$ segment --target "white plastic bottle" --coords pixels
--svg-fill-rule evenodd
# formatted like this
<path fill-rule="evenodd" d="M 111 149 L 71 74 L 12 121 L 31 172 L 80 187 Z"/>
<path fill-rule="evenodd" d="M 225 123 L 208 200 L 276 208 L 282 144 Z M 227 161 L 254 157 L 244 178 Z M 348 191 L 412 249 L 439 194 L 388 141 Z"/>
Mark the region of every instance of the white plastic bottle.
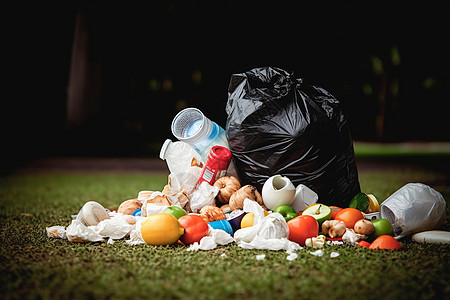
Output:
<path fill-rule="evenodd" d="M 207 118 L 199 109 L 193 108 L 186 108 L 178 113 L 172 121 L 171 129 L 174 136 L 179 140 L 188 144 L 198 151 L 204 161 L 205 162 L 212 147 L 217 145 L 225 147 L 229 149 L 228 141 L 227 140 L 225 130 L 214 122 Z"/>

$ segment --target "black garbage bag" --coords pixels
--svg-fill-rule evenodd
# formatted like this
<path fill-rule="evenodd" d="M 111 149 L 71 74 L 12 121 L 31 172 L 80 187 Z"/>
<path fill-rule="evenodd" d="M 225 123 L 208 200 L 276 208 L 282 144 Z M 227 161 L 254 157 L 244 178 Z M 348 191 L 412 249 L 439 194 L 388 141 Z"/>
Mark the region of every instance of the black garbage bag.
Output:
<path fill-rule="evenodd" d="M 274 67 L 264 67 L 253 69 L 244 73 L 232 75 L 229 86 L 228 92 L 226 133 L 236 170 L 243 184 L 253 184 L 260 192 L 265 181 L 271 176 L 278 174 L 288 177 L 294 185 L 303 184 L 314 190 L 318 194 L 320 203 L 346 207 L 353 196 L 360 192 L 357 169 L 350 130 L 342 112 L 339 101 L 323 88 L 308 84 L 301 78 L 296 78 L 284 70 Z"/>

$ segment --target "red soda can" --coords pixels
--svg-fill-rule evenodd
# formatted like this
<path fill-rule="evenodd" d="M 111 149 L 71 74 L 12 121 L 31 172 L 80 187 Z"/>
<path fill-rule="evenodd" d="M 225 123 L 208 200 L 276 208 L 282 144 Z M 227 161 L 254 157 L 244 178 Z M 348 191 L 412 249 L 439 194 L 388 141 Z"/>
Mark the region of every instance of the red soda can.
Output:
<path fill-rule="evenodd" d="M 202 174 L 198 181 L 198 185 L 205 181 L 212 185 L 213 185 L 216 180 L 221 177 L 225 175 L 228 167 L 230 163 L 232 154 L 231 154 L 230 150 L 224 147 L 220 146 L 214 146 L 210 151 L 205 165 L 203 169 Z"/>

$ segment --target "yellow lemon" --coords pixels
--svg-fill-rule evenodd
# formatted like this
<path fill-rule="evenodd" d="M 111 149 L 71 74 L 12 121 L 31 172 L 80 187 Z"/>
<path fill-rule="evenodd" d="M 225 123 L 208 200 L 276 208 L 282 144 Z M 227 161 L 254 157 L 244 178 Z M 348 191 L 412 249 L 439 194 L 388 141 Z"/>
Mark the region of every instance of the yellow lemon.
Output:
<path fill-rule="evenodd" d="M 176 217 L 170 214 L 166 213 L 157 213 L 149 216 L 142 222 L 141 231 L 142 236 L 144 240 L 147 244 L 154 245 L 169 245 L 177 242 L 180 237 L 184 234 L 184 229 L 180 225 Z"/>
<path fill-rule="evenodd" d="M 250 227 L 254 225 L 254 213 L 250 212 L 249 212 L 242 218 L 241 223 L 241 228 L 243 228 Z M 270 214 L 265 210 L 264 209 L 264 215 L 266 216 Z"/>
<path fill-rule="evenodd" d="M 370 201 L 369 205 L 368 212 L 369 213 L 379 212 L 380 210 L 380 206 L 376 198 L 373 194 L 367 194 L 367 197 L 368 195 Z"/>

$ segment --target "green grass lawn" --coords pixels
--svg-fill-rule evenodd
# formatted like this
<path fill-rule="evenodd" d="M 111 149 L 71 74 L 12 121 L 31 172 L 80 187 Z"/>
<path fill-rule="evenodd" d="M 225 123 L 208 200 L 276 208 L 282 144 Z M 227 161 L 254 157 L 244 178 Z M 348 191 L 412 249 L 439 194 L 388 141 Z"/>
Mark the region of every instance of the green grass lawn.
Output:
<path fill-rule="evenodd" d="M 350 246 L 326 246 L 322 257 L 313 256 L 307 248 L 298 252 L 298 258 L 289 262 L 285 251 L 243 250 L 233 244 L 206 251 L 190 252 L 180 245 L 161 247 L 145 245 L 130 246 L 122 240 L 110 245 L 105 242 L 81 244 L 46 237 L 45 227 L 56 225 L 69 226 L 72 214 L 76 214 L 86 201 L 95 200 L 108 208 L 115 209 L 123 200 L 136 197 L 140 190 L 161 190 L 167 181 L 166 176 L 141 174 L 33 174 L 27 175 L 14 175 L 0 178 L 0 287 L 2 299 L 136 299 L 145 298 L 230 299 L 234 298 L 273 299 L 450 299 L 450 245 L 420 244 L 407 239 L 402 240 L 404 247 L 399 250 L 372 250 Z M 450 190 L 447 177 L 440 173 L 401 170 L 389 172 L 371 172 L 360 174 L 362 191 L 374 193 L 381 201 L 408 182 L 422 182 L 430 185 L 442 193 L 446 199 L 450 199 Z M 264 261 L 255 259 L 258 254 L 266 254 Z M 330 252 L 339 252 L 339 256 L 335 258 L 330 257 Z"/>

